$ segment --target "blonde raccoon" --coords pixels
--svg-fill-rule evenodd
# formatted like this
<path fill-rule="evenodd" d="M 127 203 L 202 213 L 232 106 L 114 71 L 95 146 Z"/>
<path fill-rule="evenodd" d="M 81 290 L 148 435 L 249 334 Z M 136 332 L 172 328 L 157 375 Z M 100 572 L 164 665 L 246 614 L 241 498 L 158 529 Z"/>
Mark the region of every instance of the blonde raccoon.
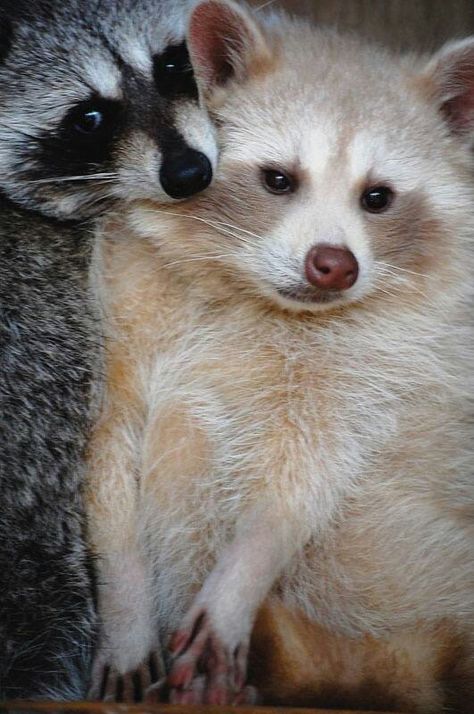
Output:
<path fill-rule="evenodd" d="M 100 289 L 109 322 L 108 391 L 92 449 L 89 497 L 91 538 L 102 565 L 99 587 L 110 646 L 109 658 L 120 673 L 128 673 L 143 662 L 158 636 L 165 639 L 176 630 L 170 649 L 175 657 L 169 679 L 173 701 L 230 702 L 242 697 L 250 633 L 259 606 L 269 594 L 339 636 L 383 638 L 420 625 L 429 632 L 445 623 L 466 642 L 465 661 L 471 659 L 474 610 L 472 401 L 474 196 L 470 142 L 474 121 L 474 39 L 448 45 L 430 59 L 398 58 L 358 41 L 278 14 L 252 15 L 243 5 L 209 0 L 194 9 L 188 34 L 189 50 L 203 98 L 218 128 L 221 155 L 215 182 L 205 193 L 171 211 L 145 202 L 106 228 L 99 258 Z M 444 700 L 436 695 L 418 710 L 435 712 Z"/>

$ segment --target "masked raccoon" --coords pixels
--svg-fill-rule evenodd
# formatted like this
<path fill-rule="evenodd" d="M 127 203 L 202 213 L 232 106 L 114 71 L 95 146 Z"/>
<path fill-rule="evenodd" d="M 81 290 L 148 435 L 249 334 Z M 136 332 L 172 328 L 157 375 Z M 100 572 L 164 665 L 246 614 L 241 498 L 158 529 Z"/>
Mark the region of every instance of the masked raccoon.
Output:
<path fill-rule="evenodd" d="M 51 0 L 3 2 L 0 6 L 0 501 L 0 698 L 79 698 L 86 692 L 95 628 L 95 612 L 90 560 L 83 538 L 82 461 L 100 369 L 100 328 L 89 285 L 88 271 L 93 241 L 93 221 L 120 198 L 183 198 L 209 185 L 215 156 L 214 138 L 205 114 L 198 107 L 197 92 L 182 38 L 187 2 L 73 0 L 67 3 Z"/>

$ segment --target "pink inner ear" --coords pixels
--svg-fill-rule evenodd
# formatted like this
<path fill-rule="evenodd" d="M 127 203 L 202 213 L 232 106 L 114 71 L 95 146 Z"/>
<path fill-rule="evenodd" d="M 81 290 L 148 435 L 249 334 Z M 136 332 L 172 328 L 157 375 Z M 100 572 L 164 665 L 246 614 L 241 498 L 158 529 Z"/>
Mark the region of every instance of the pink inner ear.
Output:
<path fill-rule="evenodd" d="M 470 130 L 474 130 L 474 51 L 450 71 L 448 86 L 452 89 L 453 96 L 442 104 L 441 108 L 450 125 L 455 132 L 464 133 Z"/>
<path fill-rule="evenodd" d="M 197 6 L 192 16 L 188 37 L 188 43 L 191 50 L 196 70 L 208 84 L 224 84 L 235 71 L 232 59 L 235 59 L 239 49 L 243 46 L 243 37 L 246 32 L 245 24 L 240 16 L 223 3 L 210 0 Z"/>

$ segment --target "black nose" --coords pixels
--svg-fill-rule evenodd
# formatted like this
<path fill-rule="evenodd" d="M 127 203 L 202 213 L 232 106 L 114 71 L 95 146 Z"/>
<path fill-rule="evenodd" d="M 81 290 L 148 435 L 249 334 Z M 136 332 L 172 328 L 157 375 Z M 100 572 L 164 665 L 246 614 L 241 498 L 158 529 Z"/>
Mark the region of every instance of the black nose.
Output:
<path fill-rule="evenodd" d="M 188 197 L 204 189 L 210 184 L 212 177 L 212 167 L 207 157 L 202 153 L 192 149 L 186 149 L 185 151 L 165 157 L 160 170 L 160 179 L 163 189 L 170 197 L 178 199 Z"/>

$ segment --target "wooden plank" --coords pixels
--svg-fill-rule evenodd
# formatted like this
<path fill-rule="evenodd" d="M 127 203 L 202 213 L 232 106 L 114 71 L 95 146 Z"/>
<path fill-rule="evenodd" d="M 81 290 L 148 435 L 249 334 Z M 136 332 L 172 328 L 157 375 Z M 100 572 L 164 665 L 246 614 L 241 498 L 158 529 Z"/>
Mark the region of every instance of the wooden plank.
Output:
<path fill-rule="evenodd" d="M 390 714 L 386 712 L 363 712 L 359 710 L 346 710 L 301 708 L 273 707 L 249 707 L 185 706 L 161 704 L 146 705 L 142 704 L 127 705 L 123 704 L 90 702 L 55 703 L 45 702 L 13 702 L 0 703 L 0 710 L 12 714 L 24 712 L 32 712 L 58 714 L 202 714 L 217 714 Z"/>

